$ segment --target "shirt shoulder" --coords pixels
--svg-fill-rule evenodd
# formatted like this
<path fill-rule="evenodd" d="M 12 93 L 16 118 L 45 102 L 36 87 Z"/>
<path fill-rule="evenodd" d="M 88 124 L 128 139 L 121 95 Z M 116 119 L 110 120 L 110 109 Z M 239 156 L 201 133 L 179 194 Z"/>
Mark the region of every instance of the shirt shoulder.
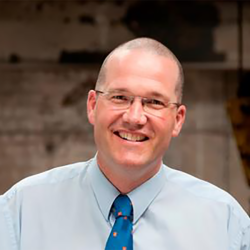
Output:
<path fill-rule="evenodd" d="M 71 214 L 74 219 L 74 211 L 80 206 L 87 207 L 83 205 L 88 203 L 89 196 L 85 194 L 89 194 L 90 186 L 88 180 L 88 170 L 93 159 L 86 162 L 80 162 L 59 167 L 25 178 L 16 184 L 0 197 L 0 249 L 13 250 L 19 249 L 20 242 L 23 240 L 28 244 L 33 242 L 28 239 L 32 233 L 37 233 L 38 229 L 42 225 L 48 224 L 52 222 L 51 228 L 55 228 L 59 221 L 63 221 L 68 225 L 69 220 L 64 220 L 67 216 L 60 217 L 60 214 L 67 215 Z M 46 236 L 49 240 L 49 232 L 60 231 L 60 227 L 53 231 L 49 226 L 43 234 L 44 234 L 42 238 L 46 240 Z M 28 249 L 36 249 L 33 247 L 23 248 Z M 56 213 L 59 209 L 61 213 Z M 30 229 L 34 227 L 34 231 Z"/>
<path fill-rule="evenodd" d="M 90 161 L 83 162 L 79 162 L 58 167 L 48 170 L 44 172 L 27 177 L 17 183 L 12 187 L 5 193 L 2 195 L 2 199 L 6 201 L 7 202 L 13 198 L 13 196 L 14 196 L 21 192 L 24 192 L 31 189 L 40 186 L 41 188 L 44 187 L 42 186 L 47 187 L 51 185 L 56 186 L 54 185 L 59 185 L 67 181 L 71 180 L 80 176 L 83 178 L 86 175 L 88 167 L 93 159 L 88 160 Z"/>
<path fill-rule="evenodd" d="M 167 181 L 177 186 L 184 192 L 187 192 L 198 199 L 204 200 L 204 199 L 209 201 L 217 205 L 220 203 L 228 207 L 228 210 L 231 217 L 231 221 L 236 220 L 241 228 L 246 228 L 250 229 L 250 220 L 248 215 L 234 197 L 227 192 L 220 188 L 206 181 L 202 180 L 184 172 L 177 170 L 165 166 L 164 170 L 166 175 Z"/>

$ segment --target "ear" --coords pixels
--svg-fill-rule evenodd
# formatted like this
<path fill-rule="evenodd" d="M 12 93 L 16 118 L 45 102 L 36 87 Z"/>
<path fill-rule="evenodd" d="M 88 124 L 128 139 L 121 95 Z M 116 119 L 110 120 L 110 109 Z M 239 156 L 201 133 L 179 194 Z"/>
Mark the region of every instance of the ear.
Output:
<path fill-rule="evenodd" d="M 177 137 L 179 134 L 181 130 L 185 120 L 186 112 L 186 107 L 183 105 L 182 105 L 178 108 L 177 113 L 175 119 L 176 120 L 175 123 L 174 130 L 173 128 L 172 135 L 173 137 Z"/>
<path fill-rule="evenodd" d="M 93 125 L 95 124 L 95 115 L 96 99 L 96 92 L 94 90 L 90 90 L 88 94 L 87 105 L 87 114 L 89 122 Z"/>

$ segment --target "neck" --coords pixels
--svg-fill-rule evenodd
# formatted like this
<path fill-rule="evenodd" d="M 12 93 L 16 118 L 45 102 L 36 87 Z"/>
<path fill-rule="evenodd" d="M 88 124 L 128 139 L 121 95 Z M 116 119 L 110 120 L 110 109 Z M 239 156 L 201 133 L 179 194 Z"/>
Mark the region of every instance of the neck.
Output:
<path fill-rule="evenodd" d="M 134 167 L 135 166 L 119 166 L 116 164 L 109 163 L 108 165 L 101 161 L 99 157 L 97 155 L 97 162 L 99 166 L 100 169 L 107 179 L 118 189 L 120 193 L 125 194 L 129 193 L 130 192 L 154 176 L 159 170 L 161 165 L 161 161 L 157 164 L 154 163 L 155 167 L 149 166 L 140 166 L 138 169 L 138 166 Z"/>

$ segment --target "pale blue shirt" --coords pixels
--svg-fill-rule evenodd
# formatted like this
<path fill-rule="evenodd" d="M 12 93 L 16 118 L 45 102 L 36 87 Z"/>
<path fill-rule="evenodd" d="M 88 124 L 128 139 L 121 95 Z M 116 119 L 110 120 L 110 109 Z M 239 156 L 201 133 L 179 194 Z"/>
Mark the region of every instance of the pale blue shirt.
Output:
<path fill-rule="evenodd" d="M 119 193 L 116 189 L 105 177 L 99 169 L 95 158 L 88 161 L 57 168 L 25 179 L 14 186 L 0 198 L 0 250 L 103 250 L 112 227 L 113 221 L 110 215 L 110 209 L 114 200 Z M 248 216 L 236 201 L 229 194 L 214 186 L 182 172 L 174 170 L 162 165 L 160 171 L 152 178 L 128 194 L 132 202 L 134 211 L 133 226 L 134 250 L 250 250 L 250 221 Z"/>

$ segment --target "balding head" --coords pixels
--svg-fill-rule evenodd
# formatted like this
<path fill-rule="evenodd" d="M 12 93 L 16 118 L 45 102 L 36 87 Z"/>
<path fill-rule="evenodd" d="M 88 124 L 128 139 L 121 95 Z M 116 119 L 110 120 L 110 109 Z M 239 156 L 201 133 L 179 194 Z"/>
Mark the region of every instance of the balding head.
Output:
<path fill-rule="evenodd" d="M 149 38 L 138 38 L 133 40 L 132 40 L 125 43 L 121 45 L 116 48 L 107 56 L 102 65 L 99 73 L 96 85 L 96 89 L 100 89 L 101 85 L 105 83 L 107 70 L 109 70 L 107 66 L 110 59 L 115 56 L 119 56 L 123 52 L 127 50 L 129 51 L 134 50 L 141 49 L 139 50 L 144 50 L 148 53 L 153 53 L 151 54 L 162 56 L 172 60 L 176 63 L 179 72 L 176 84 L 176 88 L 175 88 L 177 99 L 178 97 L 178 102 L 181 102 L 183 92 L 184 76 L 182 67 L 179 61 L 173 53 L 165 46 L 159 42 L 153 39 Z"/>

